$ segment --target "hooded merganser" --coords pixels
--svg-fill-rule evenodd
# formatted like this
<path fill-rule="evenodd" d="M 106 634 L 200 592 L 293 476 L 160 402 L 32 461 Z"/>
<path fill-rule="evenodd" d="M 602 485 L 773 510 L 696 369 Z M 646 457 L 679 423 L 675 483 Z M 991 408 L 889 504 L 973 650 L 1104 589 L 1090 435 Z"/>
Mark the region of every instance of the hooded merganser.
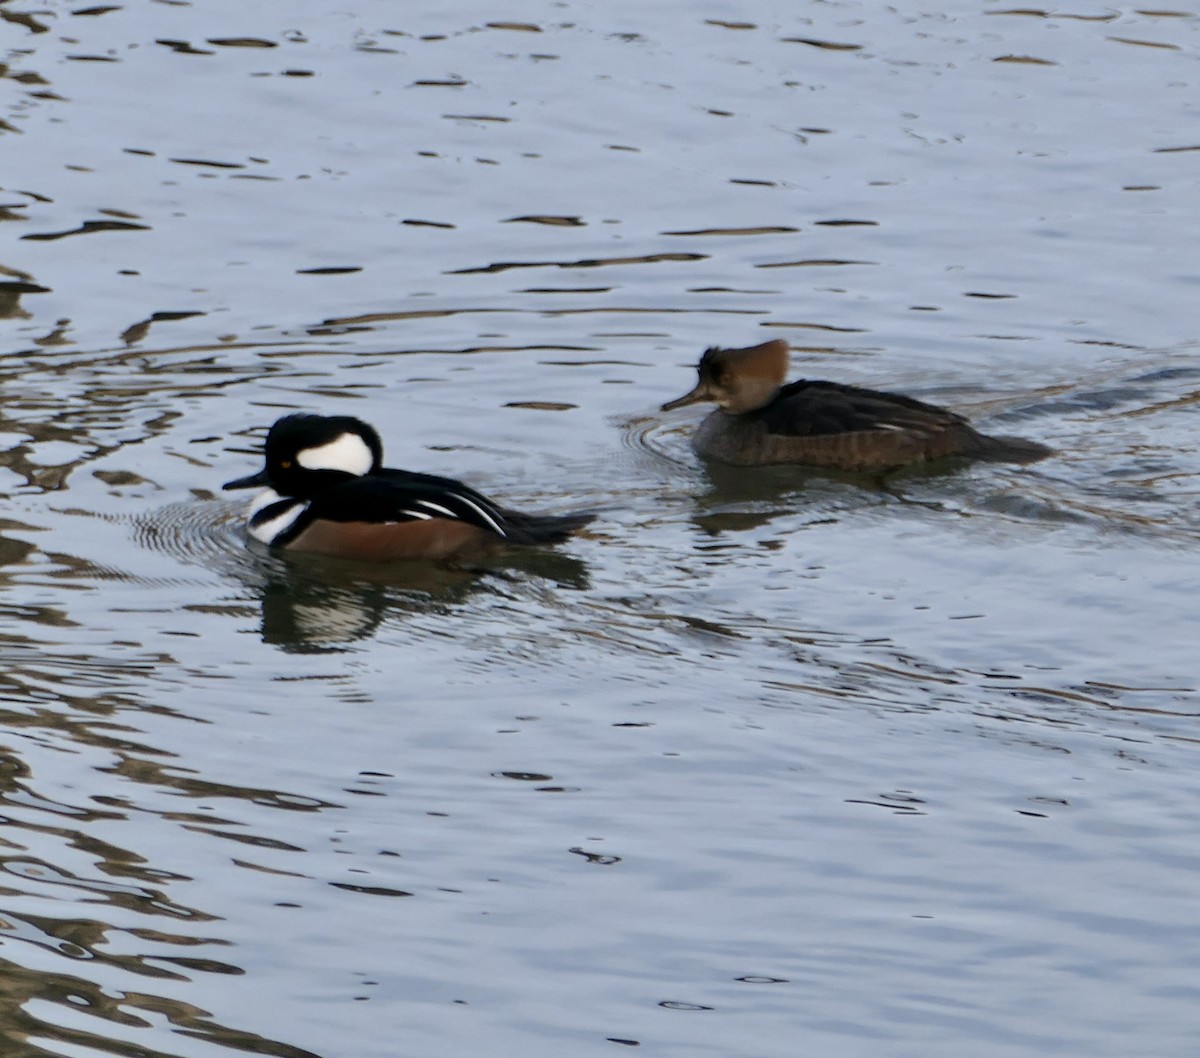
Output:
<path fill-rule="evenodd" d="M 559 515 L 526 514 L 502 507 L 454 479 L 383 467 L 382 441 L 375 429 L 355 417 L 295 413 L 277 420 L 265 441 L 265 467 L 255 474 L 225 483 L 224 490 L 268 486 L 250 505 L 247 530 L 256 539 L 272 547 L 373 561 L 417 560 L 454 561 L 473 558 L 507 544 L 526 545 L 560 543 L 595 517 L 590 513 Z"/>
<path fill-rule="evenodd" d="M 879 471 L 950 456 L 1028 463 L 1052 454 L 1052 449 L 1033 441 L 980 434 L 963 416 L 909 397 L 826 381 L 798 380 L 785 385 L 789 350 L 786 342 L 778 339 L 743 349 L 708 348 L 698 364 L 699 382 L 691 392 L 662 406 L 664 411 L 703 401 L 713 401 L 719 406 L 702 421 L 692 439 L 693 448 L 703 456 L 735 465 L 794 463 L 850 471 Z"/>

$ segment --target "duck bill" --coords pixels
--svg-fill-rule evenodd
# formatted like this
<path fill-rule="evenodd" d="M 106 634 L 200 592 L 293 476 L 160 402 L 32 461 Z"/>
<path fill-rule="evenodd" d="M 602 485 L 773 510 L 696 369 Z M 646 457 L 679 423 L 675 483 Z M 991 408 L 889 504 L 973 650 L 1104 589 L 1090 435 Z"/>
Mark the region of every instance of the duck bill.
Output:
<path fill-rule="evenodd" d="M 661 406 L 661 411 L 667 411 L 693 404 L 714 399 L 707 383 L 702 381 L 690 392 Z"/>
<path fill-rule="evenodd" d="M 266 486 L 269 482 L 265 468 L 256 473 L 248 476 L 230 481 L 221 486 L 224 491 Z"/>

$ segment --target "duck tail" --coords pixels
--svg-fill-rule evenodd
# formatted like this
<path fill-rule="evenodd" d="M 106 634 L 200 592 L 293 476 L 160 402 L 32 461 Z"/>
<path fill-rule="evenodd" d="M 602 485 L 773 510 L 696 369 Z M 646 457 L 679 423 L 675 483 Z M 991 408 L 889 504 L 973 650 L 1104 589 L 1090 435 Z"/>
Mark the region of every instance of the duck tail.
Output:
<path fill-rule="evenodd" d="M 1056 453 L 1054 449 L 1039 442 L 1014 436 L 976 434 L 977 442 L 974 450 L 969 453 L 972 457 L 991 461 L 1021 463 L 1033 463 Z"/>
<path fill-rule="evenodd" d="M 507 541 L 512 544 L 523 545 L 556 544 L 565 541 L 577 531 L 594 520 L 595 512 L 582 512 L 564 515 L 530 514 L 506 509 L 502 511 L 504 518 L 504 527 Z"/>

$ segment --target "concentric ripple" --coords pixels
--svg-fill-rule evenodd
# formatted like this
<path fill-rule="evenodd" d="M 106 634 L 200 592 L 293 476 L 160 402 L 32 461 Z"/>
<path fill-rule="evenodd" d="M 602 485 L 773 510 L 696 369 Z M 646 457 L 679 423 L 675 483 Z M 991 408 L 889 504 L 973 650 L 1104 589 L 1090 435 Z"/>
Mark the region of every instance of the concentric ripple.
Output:
<path fill-rule="evenodd" d="M 688 440 L 694 428 L 692 417 L 675 420 L 661 416 L 640 416 L 618 420 L 616 424 L 619 430 L 623 446 L 645 461 L 660 465 L 667 464 L 677 467 L 686 467 L 696 463 Z"/>
<path fill-rule="evenodd" d="M 244 503 L 224 500 L 206 501 L 193 500 L 172 503 L 134 516 L 131 520 L 134 540 L 140 547 L 168 556 L 187 566 L 201 566 L 218 574 L 243 575 L 255 565 L 252 555 L 248 553 L 241 528 Z"/>

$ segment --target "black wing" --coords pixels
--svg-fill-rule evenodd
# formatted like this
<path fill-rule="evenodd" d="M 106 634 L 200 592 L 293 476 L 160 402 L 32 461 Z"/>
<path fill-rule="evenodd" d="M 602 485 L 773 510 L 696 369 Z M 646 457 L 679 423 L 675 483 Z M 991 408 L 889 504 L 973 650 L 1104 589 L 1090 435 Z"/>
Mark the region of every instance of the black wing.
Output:
<path fill-rule="evenodd" d="M 451 479 L 400 471 L 386 472 L 354 478 L 323 491 L 311 503 L 310 510 L 313 518 L 341 522 L 369 521 L 374 522 L 420 521 L 438 518 L 465 522 L 507 538 L 509 534 L 504 513 L 499 508 L 473 489 Z"/>
<path fill-rule="evenodd" d="M 362 521 L 385 522 L 421 521 L 438 518 L 461 521 L 488 531 L 513 544 L 559 543 L 595 518 L 591 511 L 562 515 L 527 513 L 499 506 L 475 490 L 456 480 L 422 473 L 386 468 L 374 474 L 351 479 L 328 489 L 312 500 L 309 510 L 313 518 L 342 522 Z"/>

